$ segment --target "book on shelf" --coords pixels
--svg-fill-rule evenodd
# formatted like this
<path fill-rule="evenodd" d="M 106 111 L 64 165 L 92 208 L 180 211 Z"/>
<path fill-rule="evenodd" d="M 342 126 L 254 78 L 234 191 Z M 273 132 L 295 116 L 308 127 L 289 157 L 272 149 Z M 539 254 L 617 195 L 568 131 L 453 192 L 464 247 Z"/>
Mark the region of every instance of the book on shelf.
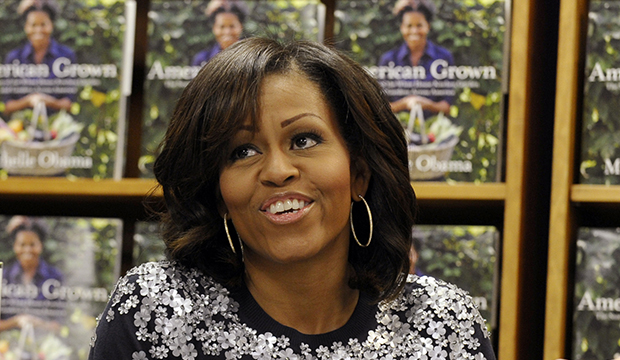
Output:
<path fill-rule="evenodd" d="M 620 358 L 620 275 L 618 268 L 620 261 L 620 228 L 593 228 L 583 227 L 578 230 L 575 263 L 575 283 L 573 303 L 572 340 L 572 360 L 581 360 L 616 359 Z"/>
<path fill-rule="evenodd" d="M 160 233 L 159 223 L 154 221 L 138 221 L 135 225 L 135 229 L 133 238 L 134 242 L 133 251 L 133 261 L 132 265 L 136 266 L 146 262 L 150 262 L 164 260 L 166 259 L 166 249 Z"/>
<path fill-rule="evenodd" d="M 0 357 L 7 359 L 62 359 L 71 360 L 84 359 L 88 356 L 90 338 L 93 334 L 97 318 L 103 311 L 119 275 L 122 223 L 120 219 L 105 218 L 51 217 L 0 216 L 0 257 L 4 263 L 2 282 L 2 307 L 0 325 Z"/>
<path fill-rule="evenodd" d="M 408 140 L 410 177 L 414 181 L 440 181 L 493 182 L 501 180 L 503 117 L 507 92 L 508 56 L 509 0 L 474 1 L 458 0 L 394 0 L 372 1 L 338 0 L 336 4 L 334 36 L 334 45 L 345 50 L 357 61 L 373 74 L 383 88 L 396 115 L 403 124 L 405 136 Z"/>
<path fill-rule="evenodd" d="M 413 229 L 414 248 L 417 255 L 413 255 L 414 263 L 410 272 L 420 276 L 427 275 L 451 283 L 468 292 L 477 306 L 481 314 L 487 322 L 487 328 L 491 331 L 497 330 L 497 311 L 498 277 L 499 231 L 493 226 L 435 225 L 416 225 Z"/>
<path fill-rule="evenodd" d="M 202 66 L 220 51 L 239 39 L 252 36 L 265 36 L 284 39 L 302 39 L 323 41 L 325 7 L 320 0 L 285 0 L 223 1 L 219 0 L 190 2 L 150 0 L 148 36 L 148 48 L 146 58 L 146 78 L 144 84 L 144 112 L 142 128 L 141 154 L 138 165 L 142 177 L 153 177 L 152 167 L 155 160 L 157 147 L 162 140 L 177 101 L 186 85 L 194 78 Z M 231 31 L 225 32 L 219 29 L 229 27 Z"/>
<path fill-rule="evenodd" d="M 585 54 L 583 109 L 579 182 L 585 184 L 620 184 L 620 149 L 618 145 L 620 137 L 620 112 L 618 112 L 618 98 L 620 94 L 620 54 L 617 49 L 620 45 L 620 39 L 617 35 L 620 30 L 620 24 L 616 16 L 620 10 L 620 2 L 607 0 L 591 0 L 589 6 L 588 27 Z"/>
<path fill-rule="evenodd" d="M 19 176 L 57 176 L 95 178 L 121 178 L 124 164 L 125 114 L 127 91 L 130 87 L 133 58 L 133 31 L 135 24 L 135 0 L 58 1 L 54 0 L 5 0 L 0 3 L 0 55 L 2 63 L 0 67 L 0 177 Z"/>

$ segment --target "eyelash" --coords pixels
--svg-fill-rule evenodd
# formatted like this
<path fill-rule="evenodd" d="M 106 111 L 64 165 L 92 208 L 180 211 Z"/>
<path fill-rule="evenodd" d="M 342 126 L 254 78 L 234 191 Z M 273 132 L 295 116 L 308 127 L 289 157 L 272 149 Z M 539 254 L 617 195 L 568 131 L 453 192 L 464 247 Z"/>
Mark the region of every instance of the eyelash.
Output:
<path fill-rule="evenodd" d="M 293 146 L 297 140 L 304 138 L 309 138 L 314 141 L 316 142 L 316 144 L 312 146 L 310 146 L 310 148 L 320 144 L 324 142 L 323 138 L 319 132 L 315 130 L 312 130 L 300 133 L 293 136 L 291 141 L 292 145 Z"/>
<path fill-rule="evenodd" d="M 314 130 L 307 131 L 297 134 L 293 135 L 291 139 L 291 148 L 295 147 L 297 141 L 301 139 L 308 138 L 317 143 L 312 146 L 300 149 L 293 149 L 296 150 L 305 150 L 311 148 L 324 142 L 323 138 L 319 132 Z M 259 154 L 261 153 L 256 146 L 250 143 L 249 143 L 238 146 L 232 152 L 230 157 L 230 161 L 232 162 L 245 159 L 247 156 L 242 155 L 241 152 L 254 151 Z"/>

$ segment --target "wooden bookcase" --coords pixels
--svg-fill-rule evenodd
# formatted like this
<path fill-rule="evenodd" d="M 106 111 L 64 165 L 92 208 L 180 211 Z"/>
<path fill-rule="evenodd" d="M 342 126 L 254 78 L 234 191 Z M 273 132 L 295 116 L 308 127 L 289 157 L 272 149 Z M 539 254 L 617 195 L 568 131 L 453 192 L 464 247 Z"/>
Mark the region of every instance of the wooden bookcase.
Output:
<path fill-rule="evenodd" d="M 412 183 L 420 203 L 420 223 L 441 224 L 476 224 L 497 226 L 502 232 L 501 278 L 499 317 L 499 334 L 495 339 L 499 360 L 536 359 L 542 357 L 545 302 L 545 289 L 547 254 L 547 237 L 549 233 L 549 196 L 550 192 L 555 64 L 559 0 L 513 0 L 512 6 L 510 79 L 505 140 L 504 182 L 496 183 L 476 184 Z M 126 177 L 120 181 L 83 179 L 71 180 L 60 178 L 11 178 L 0 181 L 0 214 L 11 214 L 121 217 L 126 222 L 125 239 L 131 239 L 134 221 L 147 217 L 143 205 L 144 196 L 152 190 L 156 183 L 152 180 L 138 179 L 136 168 L 140 147 L 140 123 L 142 116 L 141 82 L 145 73 L 144 59 L 146 47 L 146 11 L 149 1 L 139 1 L 136 35 L 136 62 L 134 66 L 134 87 L 129 109 L 130 115 Z M 587 199 L 596 199 L 592 188 L 572 191 L 574 195 Z M 124 244 L 123 253 L 124 271 L 131 260 L 131 246 Z M 336 0 L 322 0 L 327 4 L 328 23 L 334 20 L 329 14 Z M 552 219 L 551 225 L 569 224 L 569 221 Z M 568 204 L 572 200 L 568 191 L 560 198 Z M 563 11 L 566 3 L 573 4 L 579 0 L 563 0 Z M 568 242 L 553 240 L 555 245 Z M 554 183 L 554 194 L 559 190 Z M 564 304 L 565 296 L 560 295 Z M 554 321 L 548 316 L 549 323 Z"/>
<path fill-rule="evenodd" d="M 557 74 L 557 88 L 555 104 L 555 122 L 550 219 L 549 246 L 544 353 L 544 360 L 553 360 L 570 357 L 571 352 L 572 320 L 576 231 L 580 226 L 604 226 L 609 227 L 620 226 L 620 218 L 617 214 L 620 210 L 620 186 L 588 185 L 576 183 L 579 166 L 579 135 L 581 131 L 582 104 L 583 98 L 583 72 L 585 60 L 585 42 L 588 23 L 588 0 L 562 0 L 560 11 Z"/>

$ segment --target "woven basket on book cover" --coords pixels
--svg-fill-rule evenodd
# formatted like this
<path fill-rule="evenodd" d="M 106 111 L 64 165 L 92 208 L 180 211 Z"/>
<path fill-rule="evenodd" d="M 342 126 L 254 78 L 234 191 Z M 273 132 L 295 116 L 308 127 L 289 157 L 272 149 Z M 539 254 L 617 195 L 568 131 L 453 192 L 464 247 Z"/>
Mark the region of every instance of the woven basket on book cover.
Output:
<path fill-rule="evenodd" d="M 411 180 L 431 180 L 440 178 L 445 175 L 446 171 L 434 171 L 436 170 L 422 171 L 415 166 L 417 159 L 421 156 L 425 155 L 430 158 L 434 158 L 437 162 L 450 161 L 455 147 L 459 140 L 457 135 L 440 144 L 431 146 L 427 144 L 418 145 L 410 144 L 408 148 L 409 171 Z M 416 117 L 420 122 L 420 135 L 424 142 L 427 139 L 425 127 L 425 121 L 422 109 L 420 105 L 416 104 L 410 111 L 407 129 L 407 132 L 412 132 L 414 128 L 414 124 Z"/>
<path fill-rule="evenodd" d="M 30 141 L 23 142 L 12 140 L 7 140 L 2 143 L 2 156 L 5 156 L 14 158 L 19 157 L 20 152 L 26 153 L 29 158 L 37 159 L 32 167 L 13 167 L 7 166 L 3 168 L 10 174 L 8 175 L 34 176 L 50 176 L 62 174 L 67 169 L 64 167 L 48 167 L 42 166 L 38 160 L 39 156 L 45 152 L 50 152 L 59 158 L 71 156 L 74 150 L 76 144 L 80 137 L 79 133 L 74 133 L 58 142 L 49 142 L 50 134 L 48 127 L 48 121 L 47 112 L 44 104 L 41 101 L 34 106 L 31 124 L 28 131 Z M 36 118 L 40 118 L 43 125 L 46 141 L 32 141 L 33 136 L 39 122 Z"/>

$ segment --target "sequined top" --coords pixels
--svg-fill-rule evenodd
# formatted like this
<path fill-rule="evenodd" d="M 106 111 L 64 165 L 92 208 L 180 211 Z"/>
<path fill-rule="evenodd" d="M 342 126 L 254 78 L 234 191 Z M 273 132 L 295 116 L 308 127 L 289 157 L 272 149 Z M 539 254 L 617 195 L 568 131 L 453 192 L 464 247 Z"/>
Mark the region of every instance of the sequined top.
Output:
<path fill-rule="evenodd" d="M 362 293 L 352 316 L 344 326 L 332 332 L 316 335 L 307 335 L 278 323 L 262 310 L 246 288 L 230 290 L 195 269 L 186 268 L 176 263 L 164 261 L 147 263 L 130 270 L 126 276 L 120 279 L 99 322 L 92 340 L 89 360 L 129 359 L 135 360 L 154 359 L 378 359 L 390 360 L 395 359 L 427 360 L 456 359 L 495 360 L 483 319 L 466 293 L 454 286 L 430 277 L 409 276 L 406 288 L 401 297 L 394 301 L 374 304 Z"/>

